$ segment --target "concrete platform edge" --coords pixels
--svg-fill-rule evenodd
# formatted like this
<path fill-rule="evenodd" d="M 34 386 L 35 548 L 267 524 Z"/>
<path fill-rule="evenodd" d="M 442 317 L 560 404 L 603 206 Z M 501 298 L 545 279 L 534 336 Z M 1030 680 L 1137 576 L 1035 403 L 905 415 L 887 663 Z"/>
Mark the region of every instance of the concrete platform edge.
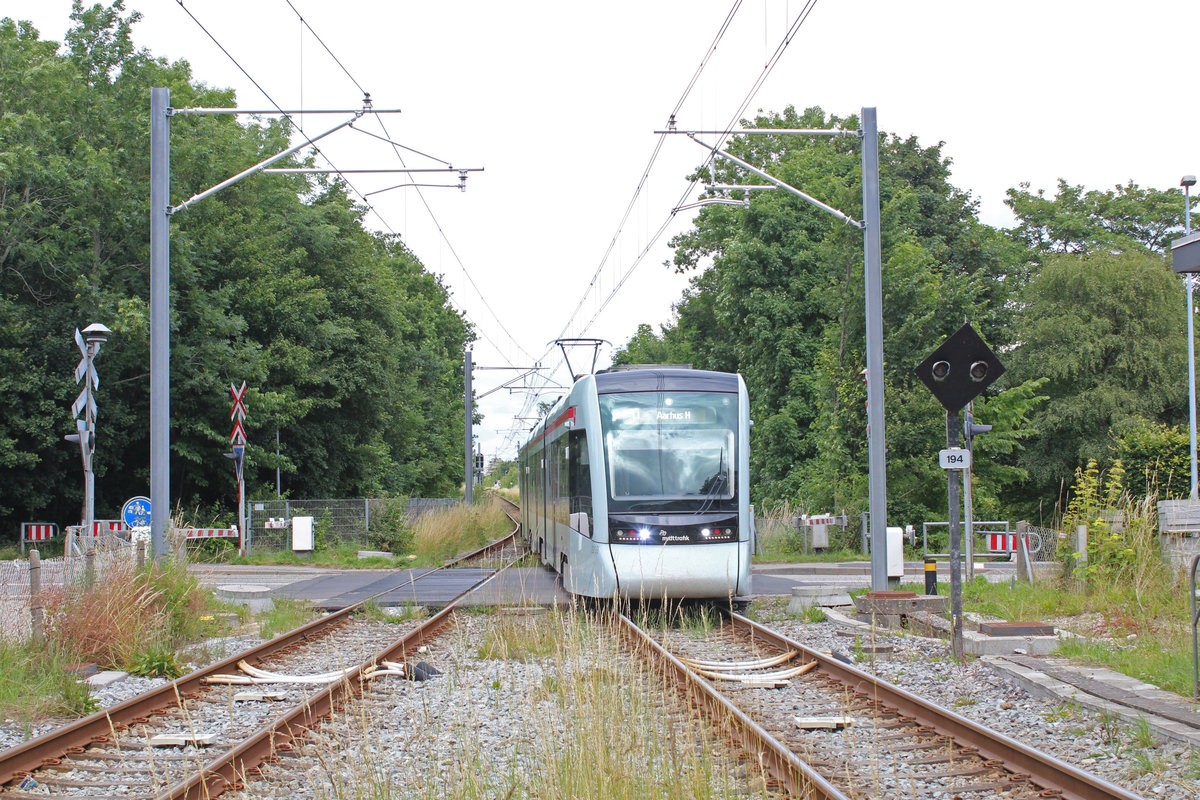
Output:
<path fill-rule="evenodd" d="M 1077 704 L 1097 713 L 1115 714 L 1127 723 L 1134 723 L 1140 719 L 1144 720 L 1154 732 L 1162 738 L 1184 743 L 1194 747 L 1200 747 L 1200 731 L 1139 709 L 1134 709 L 1096 697 L 1045 674 L 1007 660 L 1002 656 L 983 656 L 980 660 L 1002 676 L 1010 680 L 1032 695 L 1053 700 Z"/>

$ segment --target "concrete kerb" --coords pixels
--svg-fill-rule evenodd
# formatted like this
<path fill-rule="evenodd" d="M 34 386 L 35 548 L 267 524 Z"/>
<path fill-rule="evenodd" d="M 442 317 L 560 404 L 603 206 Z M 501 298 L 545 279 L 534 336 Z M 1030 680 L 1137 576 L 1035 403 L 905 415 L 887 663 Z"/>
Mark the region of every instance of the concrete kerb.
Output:
<path fill-rule="evenodd" d="M 1098 713 L 1115 715 L 1127 723 L 1134 724 L 1141 720 L 1145 722 L 1157 736 L 1200 748 L 1200 730 L 1188 726 L 1139 709 L 1135 709 L 1095 696 L 1034 669 L 1009 661 L 1002 656 L 990 655 L 979 659 L 1005 678 L 1010 680 L 1033 696 L 1075 704 Z M 1162 691 L 1148 684 L 1138 684 L 1144 691 L 1153 690 L 1156 694 Z M 1112 673 L 1129 681 L 1128 676 Z"/>

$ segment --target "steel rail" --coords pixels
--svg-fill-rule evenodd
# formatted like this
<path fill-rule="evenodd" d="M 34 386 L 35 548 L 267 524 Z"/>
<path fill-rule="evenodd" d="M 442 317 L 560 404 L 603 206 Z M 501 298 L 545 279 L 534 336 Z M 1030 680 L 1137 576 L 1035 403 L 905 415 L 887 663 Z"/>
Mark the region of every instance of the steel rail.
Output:
<path fill-rule="evenodd" d="M 781 648 L 798 650 L 805 659 L 818 661 L 820 670 L 853 690 L 858 691 L 951 739 L 959 745 L 976 749 L 984 759 L 1000 761 L 1011 772 L 1028 776 L 1028 780 L 1043 790 L 1057 793 L 1068 800 L 1143 800 L 1140 796 L 926 700 L 882 679 L 824 654 L 736 613 L 726 612 L 735 627 L 748 631 L 753 638 Z"/>
<path fill-rule="evenodd" d="M 356 605 L 320 618 L 253 648 L 196 671 L 123 702 L 80 719 L 0 753 L 0 785 L 12 780 L 19 773 L 30 772 L 63 755 L 71 748 L 86 746 L 95 740 L 109 736 L 115 728 L 178 703 L 179 698 L 196 692 L 210 675 L 236 668 L 240 659 L 260 659 L 301 643 L 333 626 L 342 624 L 356 609 Z"/>
<path fill-rule="evenodd" d="M 788 747 L 779 741 L 662 646 L 624 614 L 618 614 L 620 630 L 626 635 L 634 649 L 654 656 L 657 662 L 674 675 L 684 688 L 688 696 L 698 702 L 708 715 L 731 730 L 744 750 L 753 757 L 757 757 L 760 764 L 784 789 L 789 795 L 824 800 L 850 800 L 846 795 L 793 753 Z"/>
<path fill-rule="evenodd" d="M 410 586 L 428 575 L 463 561 L 479 557 L 493 550 L 501 550 L 515 540 L 517 534 L 515 530 L 504 538 L 487 544 L 441 567 L 433 567 L 412 576 L 407 583 L 377 593 L 347 608 L 328 614 L 261 644 L 130 699 L 82 718 L 21 744 L 0 752 L 0 787 L 22 773 L 29 773 L 60 758 L 73 748 L 85 747 L 97 740 L 110 736 L 114 729 L 179 703 L 180 698 L 197 692 L 209 676 L 230 670 L 236 670 L 239 660 L 258 661 L 283 650 L 297 646 L 334 626 L 342 624 L 367 602 L 385 593 Z M 491 579 L 494 575 L 467 590 L 473 591 Z"/>
<path fill-rule="evenodd" d="M 265 725 L 230 751 L 205 764 L 200 771 L 157 795 L 154 800 L 208 800 L 219 795 L 226 789 L 240 785 L 245 775 L 279 750 L 287 747 L 324 719 L 328 719 L 338 705 L 353 694 L 358 694 L 367 680 L 362 678 L 362 671 L 372 665 L 387 660 L 403 660 L 447 626 L 462 599 L 487 584 L 499 574 L 498 570 L 454 598 L 438 613 L 358 666 L 342 680 L 335 683 L 295 706 L 271 723 Z"/>

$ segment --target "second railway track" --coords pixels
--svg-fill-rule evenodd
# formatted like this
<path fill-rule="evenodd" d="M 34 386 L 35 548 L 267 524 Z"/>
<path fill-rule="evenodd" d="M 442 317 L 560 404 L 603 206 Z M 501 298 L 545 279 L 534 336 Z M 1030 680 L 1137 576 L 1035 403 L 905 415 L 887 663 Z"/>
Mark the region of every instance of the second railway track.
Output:
<path fill-rule="evenodd" d="M 422 637 L 433 633 L 448 614 L 437 615 L 423 623 L 395 624 L 356 618 L 361 603 L 318 619 L 258 646 L 0 753 L 0 798 L 28 800 L 50 796 L 79 798 L 122 797 L 186 798 L 212 796 L 240 780 L 239 776 L 328 713 L 343 696 L 362 689 L 363 671 L 413 652 Z M 471 563 L 517 555 L 514 534 L 461 557 L 454 563 Z M 211 683 L 221 677 L 245 672 L 263 668 L 273 674 L 246 686 Z M 299 683 L 293 679 L 336 671 L 342 679 Z M 159 749 L 160 736 L 184 743 Z M 436 569 L 413 574 L 414 583 L 432 574 Z"/>
<path fill-rule="evenodd" d="M 685 689 L 713 708 L 724 703 L 745 714 L 755 730 L 741 736 L 785 786 L 804 796 L 834 798 L 912 797 L 1013 798 L 1059 797 L 1080 800 L 1136 800 L 1137 795 L 927 701 L 830 656 L 814 650 L 739 615 L 731 613 L 709 636 L 693 637 L 666 626 L 651 634 L 626 617 L 621 620 L 635 643 L 671 664 Z M 788 659 L 753 669 L 744 668 L 784 654 Z"/>

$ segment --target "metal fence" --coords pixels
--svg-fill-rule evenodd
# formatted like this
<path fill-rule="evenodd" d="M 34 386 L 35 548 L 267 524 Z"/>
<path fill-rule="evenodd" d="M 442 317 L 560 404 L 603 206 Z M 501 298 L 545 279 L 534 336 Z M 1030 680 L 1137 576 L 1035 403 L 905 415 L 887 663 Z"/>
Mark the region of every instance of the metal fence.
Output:
<path fill-rule="evenodd" d="M 90 581 L 102 581 L 116 570 L 128 568 L 138 558 L 138 543 L 127 541 L 120 536 L 104 534 L 99 537 L 82 537 L 77 545 L 68 541 L 65 556 L 40 560 L 40 580 L 42 593 L 59 593 L 73 586 L 83 585 Z M 0 636 L 5 639 L 25 639 L 31 634 L 30 591 L 30 560 L 24 558 L 0 562 Z"/>
<path fill-rule="evenodd" d="M 250 500 L 247 513 L 247 550 L 287 550 L 291 548 L 290 519 L 299 516 L 313 516 L 318 536 L 325 536 L 330 545 L 349 544 L 363 550 L 369 547 L 373 518 L 377 527 L 382 516 L 390 513 L 396 504 L 401 504 L 398 510 L 410 521 L 429 511 L 456 505 L 462 502 L 460 498 L 413 498 L 409 499 L 365 498 L 319 499 L 278 499 Z"/>
<path fill-rule="evenodd" d="M 1007 551 L 992 551 L 988 546 L 988 536 L 995 535 L 1007 537 L 1023 534 L 1027 536 L 1030 560 L 1034 562 L 1050 562 L 1058 560 L 1059 541 L 1063 534 L 1055 530 L 1018 523 L 1014 531 L 1008 521 L 974 521 L 973 526 L 972 552 L 975 557 L 989 557 L 1003 559 L 1015 559 L 1015 553 Z M 949 558 L 948 552 L 935 552 L 936 547 L 948 547 L 948 522 L 923 522 L 922 527 L 923 549 L 926 557 Z M 966 549 L 964 541 L 963 553 L 965 557 Z"/>

